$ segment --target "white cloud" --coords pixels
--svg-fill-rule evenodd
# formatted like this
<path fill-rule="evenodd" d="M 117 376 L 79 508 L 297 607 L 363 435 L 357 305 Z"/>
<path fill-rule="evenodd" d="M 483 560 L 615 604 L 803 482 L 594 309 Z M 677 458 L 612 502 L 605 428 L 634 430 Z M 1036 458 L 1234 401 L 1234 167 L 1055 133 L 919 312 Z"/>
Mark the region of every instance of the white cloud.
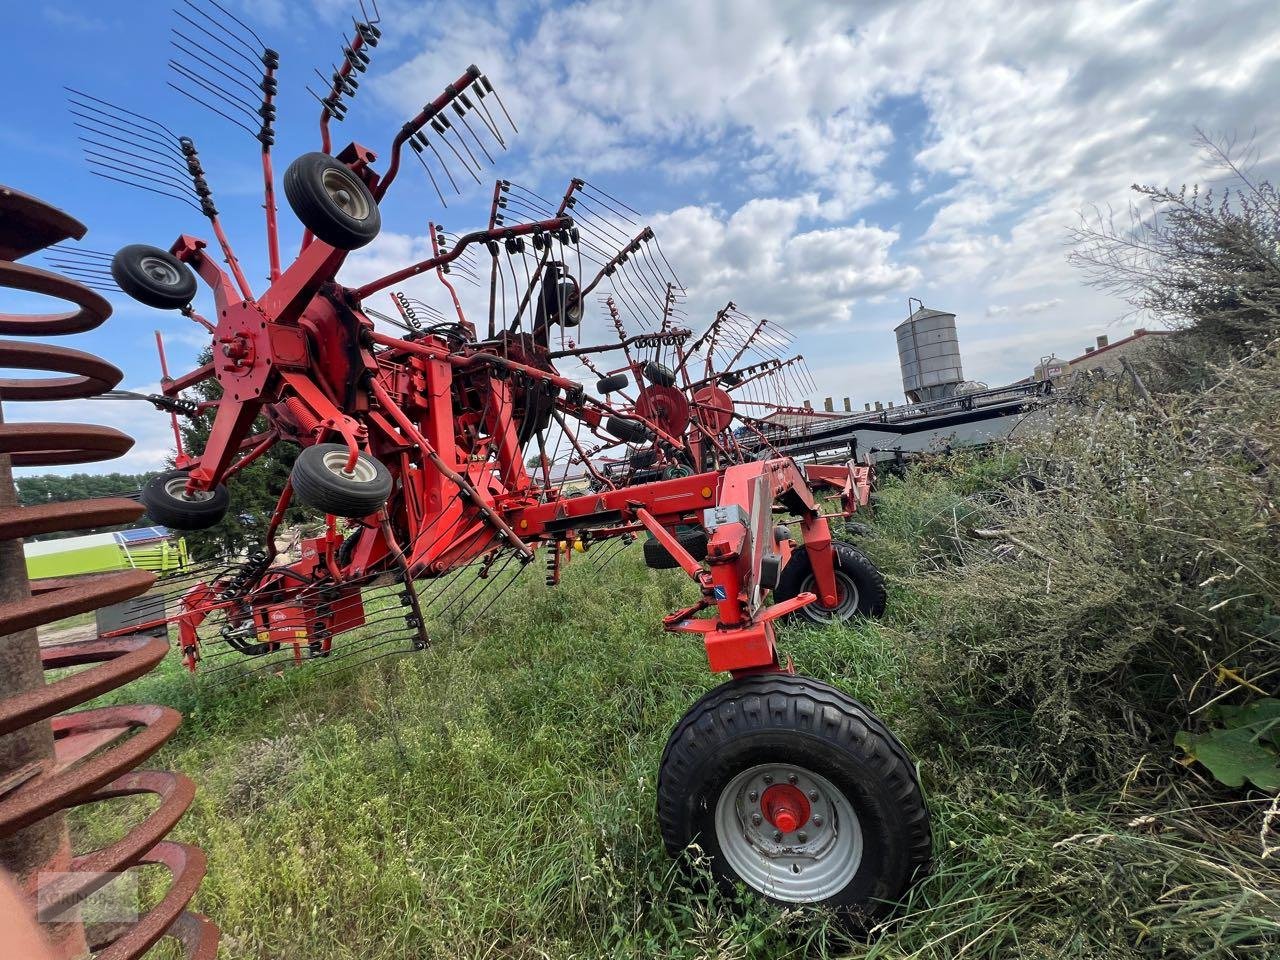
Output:
<path fill-rule="evenodd" d="M 1125 208 L 1133 181 L 1175 185 L 1213 177 L 1189 146 L 1195 126 L 1255 137 L 1264 175 L 1277 169 L 1280 118 L 1271 101 L 1280 85 L 1280 7 L 1271 0 L 1232 0 L 1214 6 L 1164 0 L 1052 4 L 1031 0 L 1000 0 L 843 3 L 832 0 L 585 0 L 562 6 L 539 0 L 482 0 L 466 6 L 383 0 L 385 34 L 360 96 L 407 117 L 473 61 L 490 74 L 522 130 L 501 173 L 536 184 L 581 173 L 628 199 L 631 178 L 643 184 L 663 248 L 689 290 L 688 316 L 699 326 L 726 300 L 799 331 L 823 395 L 888 400 L 901 390 L 891 326 L 905 315 L 898 302 L 913 294 L 957 313 L 967 374 L 995 383 L 1025 375 L 1042 354 L 1073 355 L 1127 308 L 1084 286 L 1064 260 L 1066 231 L 1087 204 Z M 143 434 L 128 464 L 158 463 L 168 445 L 166 417 L 130 406 L 90 402 L 83 415 Z M 350 258 L 342 279 L 362 282 L 428 255 L 424 238 L 389 231 Z M 279 23 L 318 15 L 337 24 L 340 0 L 293 5 L 264 0 L 254 14 Z M 403 285 L 410 293 L 447 310 L 447 292 L 429 275 Z M 894 107 L 905 102 L 918 122 L 902 127 Z M 479 311 L 476 291 L 460 282 L 459 293 Z"/>
<path fill-rule="evenodd" d="M 770 317 L 793 329 L 845 327 L 854 317 L 855 305 L 862 298 L 906 290 L 920 279 L 919 268 L 899 262 L 892 252 L 899 235 L 894 231 L 862 223 L 805 230 L 801 222 L 820 208 L 813 195 L 788 200 L 772 199 L 752 200 L 730 215 L 709 206 L 684 207 L 651 219 L 665 249 L 689 291 L 689 316 L 708 318 L 729 299 L 753 315 Z"/>

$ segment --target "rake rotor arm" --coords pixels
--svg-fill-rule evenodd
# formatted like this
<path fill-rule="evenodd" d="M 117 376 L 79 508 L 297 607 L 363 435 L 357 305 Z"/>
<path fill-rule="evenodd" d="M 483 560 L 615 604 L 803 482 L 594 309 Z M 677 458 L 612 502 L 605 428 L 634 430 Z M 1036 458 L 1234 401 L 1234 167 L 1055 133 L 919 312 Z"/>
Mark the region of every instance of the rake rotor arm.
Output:
<path fill-rule="evenodd" d="M 549 352 L 548 356 L 551 360 L 567 357 L 607 352 L 638 345 L 642 347 L 652 346 L 656 342 L 668 346 L 678 344 L 690 334 L 687 330 L 674 329 L 662 334 L 645 333 L 632 336 L 618 342 Z"/>
<path fill-rule="evenodd" d="M 720 327 L 725 318 L 731 311 L 736 310 L 736 303 L 729 301 L 726 306 L 717 312 L 713 321 L 698 339 L 690 343 L 687 351 L 681 352 L 680 361 L 682 365 L 709 340 L 712 344 L 711 351 L 714 352 L 714 342 Z"/>
<path fill-rule="evenodd" d="M 544 232 L 570 228 L 573 222 L 571 217 L 558 217 L 550 220 L 504 227 L 493 230 L 482 230 L 463 235 L 448 253 L 429 258 L 373 281 L 353 291 L 354 296 L 361 300 L 372 294 L 420 274 L 448 264 L 459 257 L 466 248 L 473 244 Z"/>
<path fill-rule="evenodd" d="M 748 349 L 756 342 L 763 332 L 769 321 L 765 318 L 760 320 L 750 334 L 744 338 L 742 343 L 737 351 L 724 365 L 725 370 L 731 370 L 745 354 Z"/>
<path fill-rule="evenodd" d="M 600 269 L 589 283 L 581 289 L 580 298 L 585 298 L 601 283 L 606 276 L 611 276 L 626 260 L 631 255 L 638 252 L 643 243 L 654 238 L 654 232 L 651 227 L 646 227 L 629 242 L 617 251 Z"/>
<path fill-rule="evenodd" d="M 374 192 L 375 199 L 380 202 L 398 173 L 404 145 L 471 85 L 481 77 L 481 72 L 477 65 L 471 64 L 463 74 L 445 88 L 444 92 L 435 99 L 427 103 L 417 115 L 403 125 L 393 141 L 391 156 L 387 170 Z M 344 69 L 349 70 L 349 66 L 344 64 Z M 328 114 L 327 109 L 325 115 L 326 121 Z"/>
<path fill-rule="evenodd" d="M 467 320 L 455 288 L 446 275 L 443 262 L 436 269 L 437 277 L 449 292 L 460 323 L 474 331 L 474 329 Z M 433 258 L 438 259 L 440 255 L 440 227 L 433 222 L 429 222 L 428 231 L 431 242 Z"/>
<path fill-rule="evenodd" d="M 264 206 L 266 225 L 266 239 L 269 262 L 269 282 L 273 283 L 281 276 L 281 269 L 273 168 L 271 157 L 271 147 L 274 135 L 265 118 L 269 112 L 274 110 L 275 72 L 274 61 L 267 61 L 262 86 L 264 93 L 263 106 L 264 126 L 259 136 L 262 144 L 261 157 L 264 185 Z"/>
<path fill-rule="evenodd" d="M 183 233 L 170 247 L 170 252 L 178 259 L 190 265 L 211 290 L 215 299 L 215 306 L 219 312 L 240 299 L 225 272 L 206 254 L 207 242 Z"/>

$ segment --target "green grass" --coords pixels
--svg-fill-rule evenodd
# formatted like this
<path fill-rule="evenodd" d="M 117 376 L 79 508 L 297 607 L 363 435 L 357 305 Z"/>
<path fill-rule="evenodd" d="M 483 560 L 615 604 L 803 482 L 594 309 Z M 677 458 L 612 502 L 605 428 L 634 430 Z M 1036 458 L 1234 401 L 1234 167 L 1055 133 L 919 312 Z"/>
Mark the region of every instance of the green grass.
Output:
<path fill-rule="evenodd" d="M 880 520 L 865 547 L 887 568 L 891 589 L 889 616 L 880 624 L 783 631 L 782 645 L 801 671 L 835 683 L 879 712 L 918 758 L 935 819 L 937 868 L 913 893 L 900 918 L 860 940 L 847 940 L 821 913 L 784 911 L 717 894 L 667 859 L 655 824 L 655 775 L 667 734 L 698 695 L 715 684 L 696 639 L 660 630 L 661 616 L 693 598 L 693 587 L 678 573 L 648 571 L 634 547 L 599 573 L 576 557 L 559 589 L 547 590 L 532 568 L 478 626 L 464 636 L 440 637 L 429 651 L 331 676 L 265 677 L 229 693 L 183 675 L 172 658 L 162 670 L 127 687 L 128 700 L 172 703 L 187 712 L 184 727 L 153 765 L 187 771 L 199 784 L 197 799 L 175 834 L 206 849 L 211 866 L 195 905 L 223 927 L 222 957 L 324 960 L 359 958 L 829 957 L 922 958 L 1275 956 L 1277 869 L 1248 854 L 1240 827 L 1219 822 L 1178 831 L 1175 796 L 1126 794 L 1121 781 L 1069 796 L 1021 778 L 1015 760 L 1001 761 L 1001 718 L 960 726 L 928 705 L 917 676 L 934 658 L 927 627 L 935 604 L 916 587 L 918 527 L 948 513 L 941 505 L 969 494 L 963 483 L 920 479 L 937 487 L 938 511 L 886 488 Z M 100 840 L 119 826 L 97 811 L 82 827 Z"/>

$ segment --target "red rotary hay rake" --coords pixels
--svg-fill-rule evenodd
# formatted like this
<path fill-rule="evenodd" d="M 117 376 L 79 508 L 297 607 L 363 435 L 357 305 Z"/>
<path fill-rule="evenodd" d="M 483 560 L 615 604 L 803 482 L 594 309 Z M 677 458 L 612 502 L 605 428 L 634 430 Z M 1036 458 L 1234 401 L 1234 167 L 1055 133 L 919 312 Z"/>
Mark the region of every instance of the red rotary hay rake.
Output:
<path fill-rule="evenodd" d="M 428 647 L 431 624 L 467 622 L 487 609 L 541 546 L 549 551 L 548 580 L 557 579 L 561 543 L 611 551 L 645 533 L 650 563 L 682 568 L 701 589 L 698 602 L 665 618 L 665 629 L 702 636 L 710 668 L 734 678 L 703 697 L 673 732 L 662 762 L 657 796 L 664 839 L 674 855 L 700 842 L 717 876 L 788 904 L 821 903 L 865 918 L 900 896 L 929 858 L 930 830 L 914 767 L 899 743 L 864 706 L 779 662 L 773 626 L 783 616 L 842 620 L 883 609 L 883 583 L 868 559 L 851 544 L 835 541 L 813 491 L 821 486 L 838 492 L 843 516 L 865 503 L 867 471 L 855 465 L 805 468 L 770 453 L 765 416 L 786 401 L 779 384 L 802 368 L 780 354 L 786 338 L 728 305 L 699 337 L 678 323 L 682 290 L 649 228 L 630 233 L 634 212 L 581 179 L 554 203 L 508 181 L 497 182 L 486 226 L 460 236 L 430 226 L 431 256 L 355 287 L 335 279 L 350 252 L 372 241 L 407 152 L 417 159 L 441 198 L 515 129 L 487 77 L 473 65 L 399 129 L 380 173 L 375 152 L 355 142 L 331 154 L 329 122 L 341 119 L 380 32 L 372 17 L 358 23 L 321 109 L 322 150 L 296 158 L 283 177 L 287 201 L 305 230 L 301 251 L 287 265 L 278 250 L 271 158 L 278 56 L 220 7 L 187 1 L 177 47 L 191 56 L 221 44 L 258 71 L 239 84 L 264 95 L 254 115 L 263 159 L 269 287 L 254 293 L 224 232 L 194 143 L 149 119 L 80 93 L 72 99 L 96 145 L 88 157 L 105 175 L 176 196 L 208 217 L 225 271 L 205 240 L 184 233 L 166 249 L 128 245 L 110 260 L 109 274 L 123 291 L 151 307 L 178 310 L 209 332 L 213 361 L 164 383 L 161 408 L 213 415 L 209 440 L 142 491 L 150 516 L 174 528 L 194 530 L 217 522 L 231 506 L 226 480 L 279 442 L 301 447 L 259 551 L 184 591 L 176 618 L 188 667 L 219 671 L 227 658 L 254 657 L 263 671 L 315 658 L 323 670 L 345 652 Z M 279 563 L 274 542 L 285 511 L 295 501 L 327 517 L 326 533 L 303 542 L 301 560 Z M 449 296 L 446 311 L 395 292 L 394 316 L 372 309 L 373 296 L 433 273 Z M 602 295 L 617 339 L 585 348 L 573 342 L 590 295 Z M 179 88 L 195 100 L 219 91 L 197 67 L 178 61 Z M 222 389 L 218 400 L 194 405 L 180 394 L 210 378 Z M 375 612 L 364 591 L 387 586 L 404 606 Z M 194 312 L 195 272 L 213 293 L 214 316 Z M 489 294 L 479 312 L 464 309 L 459 280 Z M 139 182 L 138 155 L 149 152 L 165 180 Z M 597 397 L 557 365 L 574 365 L 597 378 Z M 85 269 L 105 282 L 106 259 L 86 251 Z M 335 637 L 362 627 L 366 638 L 345 651 Z M 588 488 L 574 494 L 566 477 L 579 467 Z M 775 516 L 795 518 L 804 545 Z M 404 328 L 392 335 L 377 320 Z"/>

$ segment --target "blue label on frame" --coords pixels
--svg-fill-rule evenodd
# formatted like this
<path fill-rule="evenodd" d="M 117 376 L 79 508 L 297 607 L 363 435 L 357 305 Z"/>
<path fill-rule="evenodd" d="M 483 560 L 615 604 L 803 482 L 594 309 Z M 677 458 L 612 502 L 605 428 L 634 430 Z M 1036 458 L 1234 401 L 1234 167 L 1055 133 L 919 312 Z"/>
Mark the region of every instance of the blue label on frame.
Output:
<path fill-rule="evenodd" d="M 713 589 L 713 594 L 716 601 L 727 600 L 727 591 L 725 587 L 717 584 Z"/>

